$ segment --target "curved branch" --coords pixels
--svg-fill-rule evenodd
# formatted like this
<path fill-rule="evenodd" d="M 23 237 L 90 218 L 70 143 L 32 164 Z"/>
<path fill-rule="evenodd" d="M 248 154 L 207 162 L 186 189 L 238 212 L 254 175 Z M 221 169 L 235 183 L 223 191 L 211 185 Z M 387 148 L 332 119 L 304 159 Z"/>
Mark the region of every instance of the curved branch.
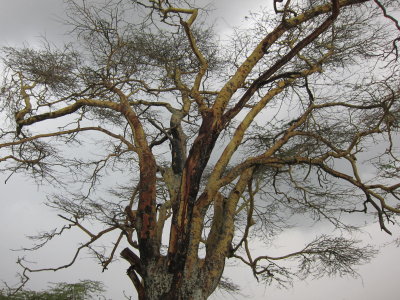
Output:
<path fill-rule="evenodd" d="M 18 259 L 18 263 L 23 269 L 22 277 L 24 278 L 21 284 L 16 290 L 17 291 L 18 291 L 28 282 L 30 278 L 27 276 L 27 272 L 32 273 L 48 271 L 57 271 L 63 269 L 65 269 L 73 265 L 76 261 L 82 249 L 87 248 L 92 244 L 99 239 L 104 235 L 118 228 L 113 226 L 101 231 L 95 235 L 89 234 L 91 235 L 91 239 L 87 242 L 79 247 L 77 249 L 72 259 L 69 263 L 53 268 L 49 268 L 33 269 L 28 267 L 23 264 L 22 259 Z M 75 223 L 77 222 L 72 222 Z"/>
<path fill-rule="evenodd" d="M 60 109 L 50 112 L 45 113 L 38 115 L 29 117 L 26 119 L 22 119 L 20 118 L 16 120 L 18 125 L 22 127 L 23 126 L 29 125 L 45 120 L 53 119 L 68 115 L 73 113 L 85 106 L 87 106 L 111 109 L 117 111 L 121 112 L 121 107 L 117 103 L 110 101 L 91 99 L 81 99 L 70 105 Z"/>
<path fill-rule="evenodd" d="M 119 140 L 127 146 L 129 150 L 136 151 L 137 151 L 137 148 L 132 144 L 126 140 L 123 136 L 115 134 L 108 130 L 101 127 L 81 127 L 83 128 L 78 128 L 67 130 L 49 133 L 43 134 L 39 134 L 34 136 L 28 137 L 23 138 L 13 142 L 9 142 L 0 144 L 0 149 L 6 147 L 18 145 L 28 142 L 44 138 L 49 138 L 54 137 L 71 134 L 79 132 L 90 131 L 98 131 L 107 134 L 107 135 Z"/>

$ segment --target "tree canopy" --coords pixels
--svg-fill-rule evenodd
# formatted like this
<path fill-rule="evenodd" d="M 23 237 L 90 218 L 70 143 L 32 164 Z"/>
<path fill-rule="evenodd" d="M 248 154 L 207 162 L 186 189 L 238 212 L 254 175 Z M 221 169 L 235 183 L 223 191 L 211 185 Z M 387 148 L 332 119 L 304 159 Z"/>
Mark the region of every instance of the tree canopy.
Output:
<path fill-rule="evenodd" d="M 83 280 L 76 283 L 67 283 L 63 282 L 57 283 L 52 283 L 48 289 L 43 291 L 33 291 L 25 290 L 15 293 L 11 292 L 9 296 L 7 291 L 0 291 L 0 300 L 69 300 L 77 300 L 102 299 L 98 297 L 104 292 L 104 287 L 102 283 L 97 281 Z"/>
<path fill-rule="evenodd" d="M 11 177 L 18 173 L 30 174 L 39 184 L 55 186 L 54 194 L 49 195 L 47 205 L 57 209 L 66 226 L 38 235 L 32 250 L 37 250 L 69 229 L 79 229 L 89 238 L 78 246 L 74 257 L 61 266 L 34 269 L 21 259 L 23 284 L 33 272 L 63 269 L 72 265 L 83 251 L 91 252 L 105 270 L 119 254 L 130 264 L 127 271 L 140 299 L 207 299 L 218 286 L 230 290 L 237 288 L 222 276 L 226 260 L 234 260 L 249 267 L 257 280 L 285 285 L 295 279 L 328 275 L 356 275 L 355 267 L 370 260 L 377 250 L 356 240 L 350 234 L 361 227 L 359 220 L 376 221 L 382 230 L 390 234 L 400 212 L 399 151 L 400 102 L 398 50 L 400 26 L 393 13 L 400 8 L 400 1 L 356 0 L 276 0 L 262 11 L 249 15 L 252 27 L 237 29 L 231 37 L 220 37 L 209 24 L 206 10 L 189 1 L 177 0 L 106 0 L 67 0 L 66 20 L 70 40 L 62 47 L 45 40 L 41 47 L 2 47 L 2 58 L 4 70 L 0 107 L 4 122 L 0 134 L 0 169 Z M 273 257 L 267 250 L 278 235 L 295 225 L 329 223 L 331 229 L 300 246 L 296 251 Z M 116 232 L 116 240 L 106 247 L 101 243 Z"/>

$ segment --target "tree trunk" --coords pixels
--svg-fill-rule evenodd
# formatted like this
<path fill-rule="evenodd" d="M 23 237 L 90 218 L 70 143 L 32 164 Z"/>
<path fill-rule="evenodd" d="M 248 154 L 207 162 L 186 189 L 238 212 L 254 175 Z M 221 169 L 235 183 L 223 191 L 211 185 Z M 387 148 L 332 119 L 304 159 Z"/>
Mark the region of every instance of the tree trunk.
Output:
<path fill-rule="evenodd" d="M 183 272 L 183 274 L 172 273 L 168 265 L 167 257 L 161 256 L 158 259 L 151 261 L 144 270 L 140 285 L 142 286 L 139 290 L 136 283 L 134 282 L 136 289 L 138 290 L 139 300 L 203 300 L 207 299 L 215 289 L 223 272 L 223 268 L 218 267 L 219 270 L 210 270 L 210 266 L 206 267 L 203 259 L 196 258 L 195 265 L 190 268 L 190 272 Z M 128 276 L 130 271 L 128 268 Z M 216 274 L 218 278 L 214 278 Z"/>

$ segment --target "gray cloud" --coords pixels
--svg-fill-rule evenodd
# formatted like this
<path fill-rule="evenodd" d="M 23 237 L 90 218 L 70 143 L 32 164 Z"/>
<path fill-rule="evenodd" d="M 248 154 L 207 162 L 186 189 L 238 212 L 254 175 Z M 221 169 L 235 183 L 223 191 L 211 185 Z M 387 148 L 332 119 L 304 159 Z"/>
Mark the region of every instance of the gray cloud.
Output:
<path fill-rule="evenodd" d="M 45 35 L 53 38 L 62 33 L 60 30 L 61 24 L 59 21 L 61 16 L 63 15 L 64 7 L 63 0 L 36 0 L 32 1 L 26 0 L 1 0 L 0 21 L 0 44 L 12 45 L 19 44 L 23 42 L 34 42 L 41 35 Z"/>

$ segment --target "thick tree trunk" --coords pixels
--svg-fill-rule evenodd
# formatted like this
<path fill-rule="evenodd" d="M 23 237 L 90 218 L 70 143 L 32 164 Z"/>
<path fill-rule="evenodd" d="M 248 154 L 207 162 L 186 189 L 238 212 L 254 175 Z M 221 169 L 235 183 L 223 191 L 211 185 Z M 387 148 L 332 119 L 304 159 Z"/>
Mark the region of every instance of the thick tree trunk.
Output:
<path fill-rule="evenodd" d="M 210 266 L 206 267 L 203 259 L 197 259 L 195 267 L 190 268 L 191 272 L 185 272 L 182 274 L 171 273 L 168 265 L 168 261 L 166 257 L 162 256 L 157 259 L 152 261 L 151 261 L 143 271 L 139 291 L 137 286 L 138 282 L 134 283 L 137 290 L 138 290 L 139 300 L 206 300 L 212 293 L 216 287 L 223 270 L 223 268 L 217 268 L 220 270 L 209 270 Z M 216 274 L 218 272 L 216 280 L 211 280 Z M 128 276 L 132 270 L 128 269 Z M 176 278 L 180 278 L 177 282 Z"/>

